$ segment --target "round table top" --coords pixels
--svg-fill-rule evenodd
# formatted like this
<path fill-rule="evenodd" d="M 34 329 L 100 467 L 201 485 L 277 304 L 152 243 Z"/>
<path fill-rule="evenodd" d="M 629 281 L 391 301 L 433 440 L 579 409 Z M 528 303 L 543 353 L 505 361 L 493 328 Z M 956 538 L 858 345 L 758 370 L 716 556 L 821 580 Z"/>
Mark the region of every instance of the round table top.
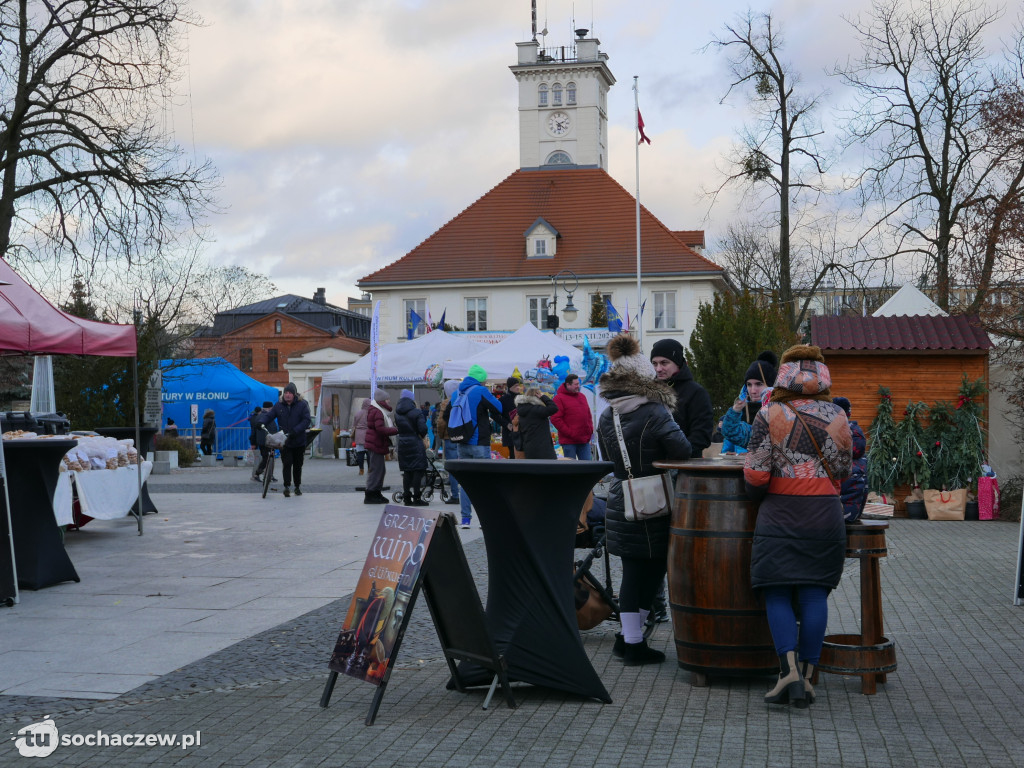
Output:
<path fill-rule="evenodd" d="M 713 458 L 698 458 L 683 460 L 668 460 L 656 461 L 652 464 L 657 468 L 674 470 L 699 471 L 742 470 L 744 465 L 743 455 L 721 454 Z"/>
<path fill-rule="evenodd" d="M 451 471 L 462 472 L 474 472 L 500 474 L 523 474 L 552 476 L 557 475 L 590 474 L 604 475 L 614 471 L 614 463 L 605 461 L 555 460 L 505 459 L 499 460 L 491 459 L 451 459 L 445 461 L 445 468 Z"/>
<path fill-rule="evenodd" d="M 51 449 L 60 449 L 63 454 L 78 444 L 76 440 L 60 437 L 45 437 L 47 438 L 7 439 L 2 440 L 4 449 L 13 448 L 34 450 Z"/>

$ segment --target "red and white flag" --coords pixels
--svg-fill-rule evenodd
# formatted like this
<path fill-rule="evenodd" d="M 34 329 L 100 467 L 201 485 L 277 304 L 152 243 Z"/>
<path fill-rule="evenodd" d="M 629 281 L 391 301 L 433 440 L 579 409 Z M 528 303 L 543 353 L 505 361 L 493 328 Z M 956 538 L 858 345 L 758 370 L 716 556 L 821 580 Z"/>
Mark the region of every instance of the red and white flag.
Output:
<path fill-rule="evenodd" d="M 637 125 L 639 133 L 639 139 L 638 144 L 645 142 L 649 145 L 651 144 L 651 140 L 647 136 L 644 130 L 645 124 L 639 109 L 637 109 Z"/>

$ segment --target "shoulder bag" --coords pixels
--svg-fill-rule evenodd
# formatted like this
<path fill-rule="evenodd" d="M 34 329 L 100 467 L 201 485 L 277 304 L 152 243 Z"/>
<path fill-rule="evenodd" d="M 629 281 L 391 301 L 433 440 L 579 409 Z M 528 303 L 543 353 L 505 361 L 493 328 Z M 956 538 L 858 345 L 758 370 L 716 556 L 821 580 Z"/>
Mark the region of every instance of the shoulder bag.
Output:
<path fill-rule="evenodd" d="M 635 522 L 668 515 L 670 511 L 672 495 L 667 472 L 660 472 L 654 475 L 636 478 L 633 477 L 629 456 L 624 440 L 618 412 L 613 408 L 613 418 L 616 434 L 627 476 L 622 482 L 625 520 Z"/>

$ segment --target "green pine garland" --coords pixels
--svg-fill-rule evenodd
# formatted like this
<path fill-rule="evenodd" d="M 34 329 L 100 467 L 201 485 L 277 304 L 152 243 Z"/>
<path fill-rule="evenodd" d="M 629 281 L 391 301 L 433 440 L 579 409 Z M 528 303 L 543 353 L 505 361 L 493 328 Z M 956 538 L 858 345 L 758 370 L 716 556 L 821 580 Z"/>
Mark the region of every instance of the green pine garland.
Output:
<path fill-rule="evenodd" d="M 924 402 L 908 403 L 903 420 L 895 427 L 897 446 L 897 483 L 908 484 L 914 487 L 930 487 L 931 461 L 925 447 L 927 443 L 925 432 L 920 419 L 922 414 L 927 413 L 928 409 Z"/>
<path fill-rule="evenodd" d="M 877 414 L 869 428 L 870 449 L 868 453 L 867 478 L 869 490 L 881 494 L 891 495 L 897 481 L 899 448 L 895 422 L 893 421 L 891 394 L 887 387 L 879 387 L 878 391 L 880 398 Z"/>

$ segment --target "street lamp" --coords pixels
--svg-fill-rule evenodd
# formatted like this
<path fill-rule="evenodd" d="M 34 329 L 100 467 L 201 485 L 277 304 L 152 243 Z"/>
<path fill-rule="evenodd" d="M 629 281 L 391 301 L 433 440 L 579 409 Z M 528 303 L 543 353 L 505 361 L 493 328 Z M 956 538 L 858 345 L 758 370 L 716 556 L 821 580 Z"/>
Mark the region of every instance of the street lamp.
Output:
<path fill-rule="evenodd" d="M 557 311 L 557 300 L 559 283 L 561 279 L 561 288 L 567 295 L 566 305 L 561 311 L 567 322 L 574 322 L 579 312 L 573 303 L 573 294 L 578 288 L 579 281 L 577 276 L 572 270 L 564 269 L 550 277 L 553 286 L 552 293 L 553 293 L 547 323 L 548 329 L 556 329 L 560 326 Z"/>

